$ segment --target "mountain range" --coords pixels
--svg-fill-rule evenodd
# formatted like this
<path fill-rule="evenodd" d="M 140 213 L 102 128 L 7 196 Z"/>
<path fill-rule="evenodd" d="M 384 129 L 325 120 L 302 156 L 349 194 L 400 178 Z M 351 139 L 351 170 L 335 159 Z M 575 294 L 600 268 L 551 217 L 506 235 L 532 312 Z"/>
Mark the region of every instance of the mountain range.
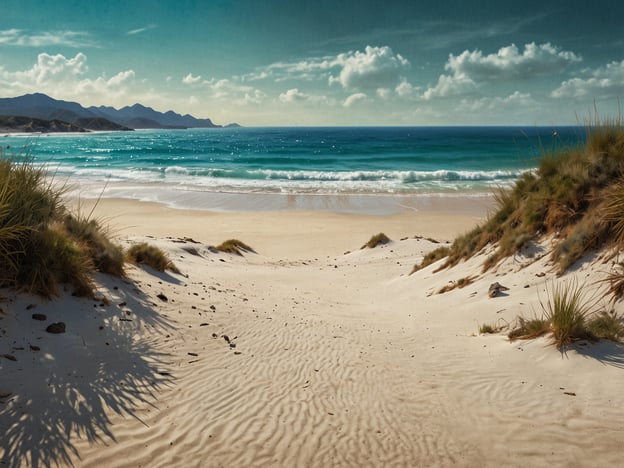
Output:
<path fill-rule="evenodd" d="M 28 117 L 41 120 L 67 122 L 78 127 L 90 130 L 124 130 L 154 128 L 210 128 L 221 127 L 220 125 L 216 125 L 209 119 L 200 119 L 188 114 L 183 115 L 170 111 L 163 113 L 138 103 L 118 109 L 108 106 L 90 107 L 86 108 L 76 102 L 58 100 L 41 93 L 35 93 L 11 98 L 0 98 L 0 116 L 11 116 Z"/>

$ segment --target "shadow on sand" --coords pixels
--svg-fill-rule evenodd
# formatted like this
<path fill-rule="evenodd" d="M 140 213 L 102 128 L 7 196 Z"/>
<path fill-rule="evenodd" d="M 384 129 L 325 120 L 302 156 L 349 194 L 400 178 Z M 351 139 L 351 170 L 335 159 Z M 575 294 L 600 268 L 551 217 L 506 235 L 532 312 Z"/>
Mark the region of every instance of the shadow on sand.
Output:
<path fill-rule="evenodd" d="M 601 340 L 588 346 L 575 346 L 574 350 L 580 355 L 585 357 L 594 359 L 604 364 L 624 369 L 624 343 L 617 343 L 605 340 Z"/>
<path fill-rule="evenodd" d="M 147 297 L 130 281 L 104 278 L 103 282 L 116 302 L 108 306 L 67 296 L 37 306 L 36 311 L 47 314 L 48 321 L 38 322 L 31 318 L 32 312 L 25 310 L 29 298 L 18 298 L 12 304 L 2 304 L 9 312 L 0 325 L 6 336 L 0 335 L 0 392 L 12 394 L 0 401 L 0 466 L 70 466 L 81 457 L 71 440 L 75 437 L 98 443 L 115 442 L 107 414 L 113 413 L 139 419 L 137 407 L 158 406 L 157 391 L 172 384 L 173 378 L 168 369 L 167 355 L 154 350 L 152 341 L 155 335 L 171 330 L 172 326 L 163 320 Z M 61 320 L 67 324 L 66 334 L 54 335 L 45 332 L 46 325 Z M 17 361 L 2 359 L 2 354 L 11 352 Z M 149 334 L 143 333 L 147 326 L 155 331 Z"/>

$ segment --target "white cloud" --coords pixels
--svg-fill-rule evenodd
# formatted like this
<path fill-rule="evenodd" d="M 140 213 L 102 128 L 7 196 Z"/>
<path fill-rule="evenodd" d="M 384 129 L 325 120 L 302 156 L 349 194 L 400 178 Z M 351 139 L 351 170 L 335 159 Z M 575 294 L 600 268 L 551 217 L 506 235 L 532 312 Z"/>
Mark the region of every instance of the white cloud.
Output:
<path fill-rule="evenodd" d="M 299 91 L 298 88 L 292 88 L 283 93 L 279 94 L 279 101 L 286 103 L 299 102 L 308 100 L 310 96 L 306 94 Z"/>
<path fill-rule="evenodd" d="M 425 91 L 422 97 L 426 100 L 453 97 L 473 93 L 482 85 L 489 82 L 509 82 L 515 80 L 523 80 L 545 75 L 559 73 L 569 65 L 581 61 L 580 57 L 573 52 L 565 51 L 549 43 L 537 45 L 533 42 L 525 45 L 521 52 L 514 44 L 501 48 L 494 54 L 485 55 L 479 50 L 470 51 L 466 50 L 457 56 L 450 54 L 444 69 L 451 73 L 440 75 L 436 84 Z"/>
<path fill-rule="evenodd" d="M 423 97 L 425 100 L 429 100 L 433 98 L 440 97 L 444 98 L 461 95 L 476 89 L 476 83 L 471 78 L 464 74 L 457 74 L 455 75 L 441 75 L 438 80 L 437 84 L 433 87 L 428 89 L 424 92 Z"/>
<path fill-rule="evenodd" d="M 592 71 L 586 72 L 590 75 L 586 78 L 576 77 L 566 81 L 562 82 L 560 86 L 551 93 L 551 96 L 557 98 L 577 98 L 586 96 L 597 97 L 611 97 L 615 98 L 624 95 L 624 60 L 620 62 L 614 61 L 605 66 Z"/>
<path fill-rule="evenodd" d="M 404 80 L 396 86 L 395 91 L 398 96 L 402 98 L 408 98 L 412 96 L 413 96 L 416 91 L 416 87 L 415 89 L 407 80 Z"/>
<path fill-rule="evenodd" d="M 195 84 L 201 81 L 202 77 L 200 76 L 195 76 L 191 73 L 187 74 L 182 80 L 183 83 L 188 85 Z"/>
<path fill-rule="evenodd" d="M 350 51 L 333 56 L 315 57 L 308 58 L 295 62 L 276 62 L 265 67 L 261 67 L 252 73 L 243 76 L 242 81 L 250 82 L 269 79 L 276 82 L 292 80 L 327 80 L 329 84 L 337 83 L 344 89 L 348 91 L 374 91 L 381 88 L 394 88 L 403 80 L 402 74 L 410 67 L 409 61 L 399 54 L 395 54 L 390 47 L 386 46 L 377 47 L 367 46 L 364 51 Z"/>
<path fill-rule="evenodd" d="M 15 29 L 0 30 L 0 45 L 31 47 L 62 46 L 67 46 L 76 48 L 83 47 L 90 47 L 98 45 L 91 39 L 89 33 L 68 30 L 39 32 L 35 33 L 24 30 Z"/>
<path fill-rule="evenodd" d="M 129 36 L 140 34 L 142 33 L 156 28 L 157 26 L 153 24 L 151 24 L 144 27 L 139 28 L 131 30 L 126 33 L 126 35 L 131 35 Z"/>
<path fill-rule="evenodd" d="M 582 59 L 571 51 L 563 51 L 549 43 L 538 45 L 533 42 L 525 45 L 522 53 L 513 43 L 509 46 L 500 48 L 497 53 L 485 55 L 479 50 L 470 51 L 466 50 L 456 57 L 451 53 L 445 69 L 451 71 L 453 76 L 464 75 L 478 81 L 483 80 L 521 79 L 559 72 L 572 63 L 578 62 Z"/>
<path fill-rule="evenodd" d="M 354 93 L 346 98 L 344 102 L 343 101 L 343 106 L 348 108 L 353 106 L 354 105 L 367 99 L 367 95 L 364 93 Z"/>
<path fill-rule="evenodd" d="M 102 76 L 91 78 L 85 76 L 88 71 L 87 58 L 83 53 L 79 53 L 69 59 L 61 54 L 53 55 L 42 53 L 37 56 L 37 63 L 28 69 L 19 71 L 10 71 L 0 66 L 0 87 L 5 95 L 9 96 L 32 92 L 41 92 L 49 94 L 56 98 L 72 100 L 79 100 L 85 105 L 105 103 L 113 105 L 124 102 L 122 98 L 138 95 L 132 90 L 135 80 L 135 72 L 131 70 L 122 71 L 110 77 Z"/>
<path fill-rule="evenodd" d="M 330 77 L 330 83 L 338 82 L 345 90 L 371 90 L 388 87 L 393 87 L 400 83 L 402 74 L 409 66 L 409 62 L 399 54 L 395 54 L 389 46 L 375 47 L 367 46 L 364 52 L 356 51 L 338 55 L 333 63 L 341 67 L 339 75 Z"/>

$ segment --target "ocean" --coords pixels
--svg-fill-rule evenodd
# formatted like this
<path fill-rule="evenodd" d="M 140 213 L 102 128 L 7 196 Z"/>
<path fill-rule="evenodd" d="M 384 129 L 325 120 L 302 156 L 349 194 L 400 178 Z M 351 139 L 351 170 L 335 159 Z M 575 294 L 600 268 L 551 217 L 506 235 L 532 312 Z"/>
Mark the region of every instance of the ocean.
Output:
<path fill-rule="evenodd" d="M 471 194 L 489 192 L 497 186 L 509 186 L 522 172 L 535 168 L 545 153 L 579 144 L 585 137 L 585 128 L 578 127 L 365 127 L 305 128 L 237 128 L 170 130 L 146 130 L 76 134 L 8 135 L 0 140 L 4 154 L 31 154 L 36 164 L 43 164 L 58 179 L 77 182 L 84 196 L 118 196 L 183 205 L 196 204 L 202 193 L 239 194 L 340 195 L 368 195 Z"/>

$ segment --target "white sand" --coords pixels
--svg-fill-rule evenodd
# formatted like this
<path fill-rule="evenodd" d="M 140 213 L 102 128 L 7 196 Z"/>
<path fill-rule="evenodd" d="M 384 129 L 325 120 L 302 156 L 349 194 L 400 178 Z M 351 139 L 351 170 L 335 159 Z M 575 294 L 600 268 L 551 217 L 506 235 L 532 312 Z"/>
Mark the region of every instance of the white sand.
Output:
<path fill-rule="evenodd" d="M 408 212 L 390 216 L 337 215 L 325 212 L 216 213 L 178 211 L 151 204 L 106 199 L 98 208 L 98 215 L 107 217 L 124 243 L 147 239 L 167 250 L 185 275 L 159 273 L 130 266 L 128 281 L 100 277 L 101 293 L 112 301 L 109 306 L 66 296 L 51 303 L 23 295 L 1 303 L 0 352 L 16 356 L 16 362 L 0 357 L 0 394 L 12 392 L 0 401 L 0 465 L 148 466 L 153 467 L 190 466 L 618 466 L 624 455 L 624 407 L 621 403 L 624 362 L 624 346 L 611 343 L 578 344 L 563 354 L 543 339 L 510 343 L 503 334 L 478 335 L 479 324 L 511 322 L 519 313 L 528 316 L 541 312 L 538 300 L 552 281 L 570 281 L 571 274 L 557 280 L 546 256 L 536 261 L 519 256 L 481 276 L 482 256 L 435 274 L 432 266 L 408 277 L 413 264 L 436 245 L 415 235 L 448 240 L 476 224 L 477 217 L 439 212 Z M 241 257 L 212 252 L 207 248 L 235 236 L 258 251 Z M 580 282 L 592 283 L 611 267 L 597 260 L 573 272 Z M 395 241 L 377 249 L 358 249 L 372 235 L 382 230 Z M 466 288 L 435 294 L 444 285 L 473 274 L 480 277 Z M 510 288 L 506 296 L 488 299 L 487 288 L 495 280 Z M 65 335 L 45 334 L 45 326 L 60 319 L 68 324 Z M 30 319 L 33 311 L 49 316 L 45 323 Z M 176 238 L 190 236 L 201 244 L 176 242 Z"/>

